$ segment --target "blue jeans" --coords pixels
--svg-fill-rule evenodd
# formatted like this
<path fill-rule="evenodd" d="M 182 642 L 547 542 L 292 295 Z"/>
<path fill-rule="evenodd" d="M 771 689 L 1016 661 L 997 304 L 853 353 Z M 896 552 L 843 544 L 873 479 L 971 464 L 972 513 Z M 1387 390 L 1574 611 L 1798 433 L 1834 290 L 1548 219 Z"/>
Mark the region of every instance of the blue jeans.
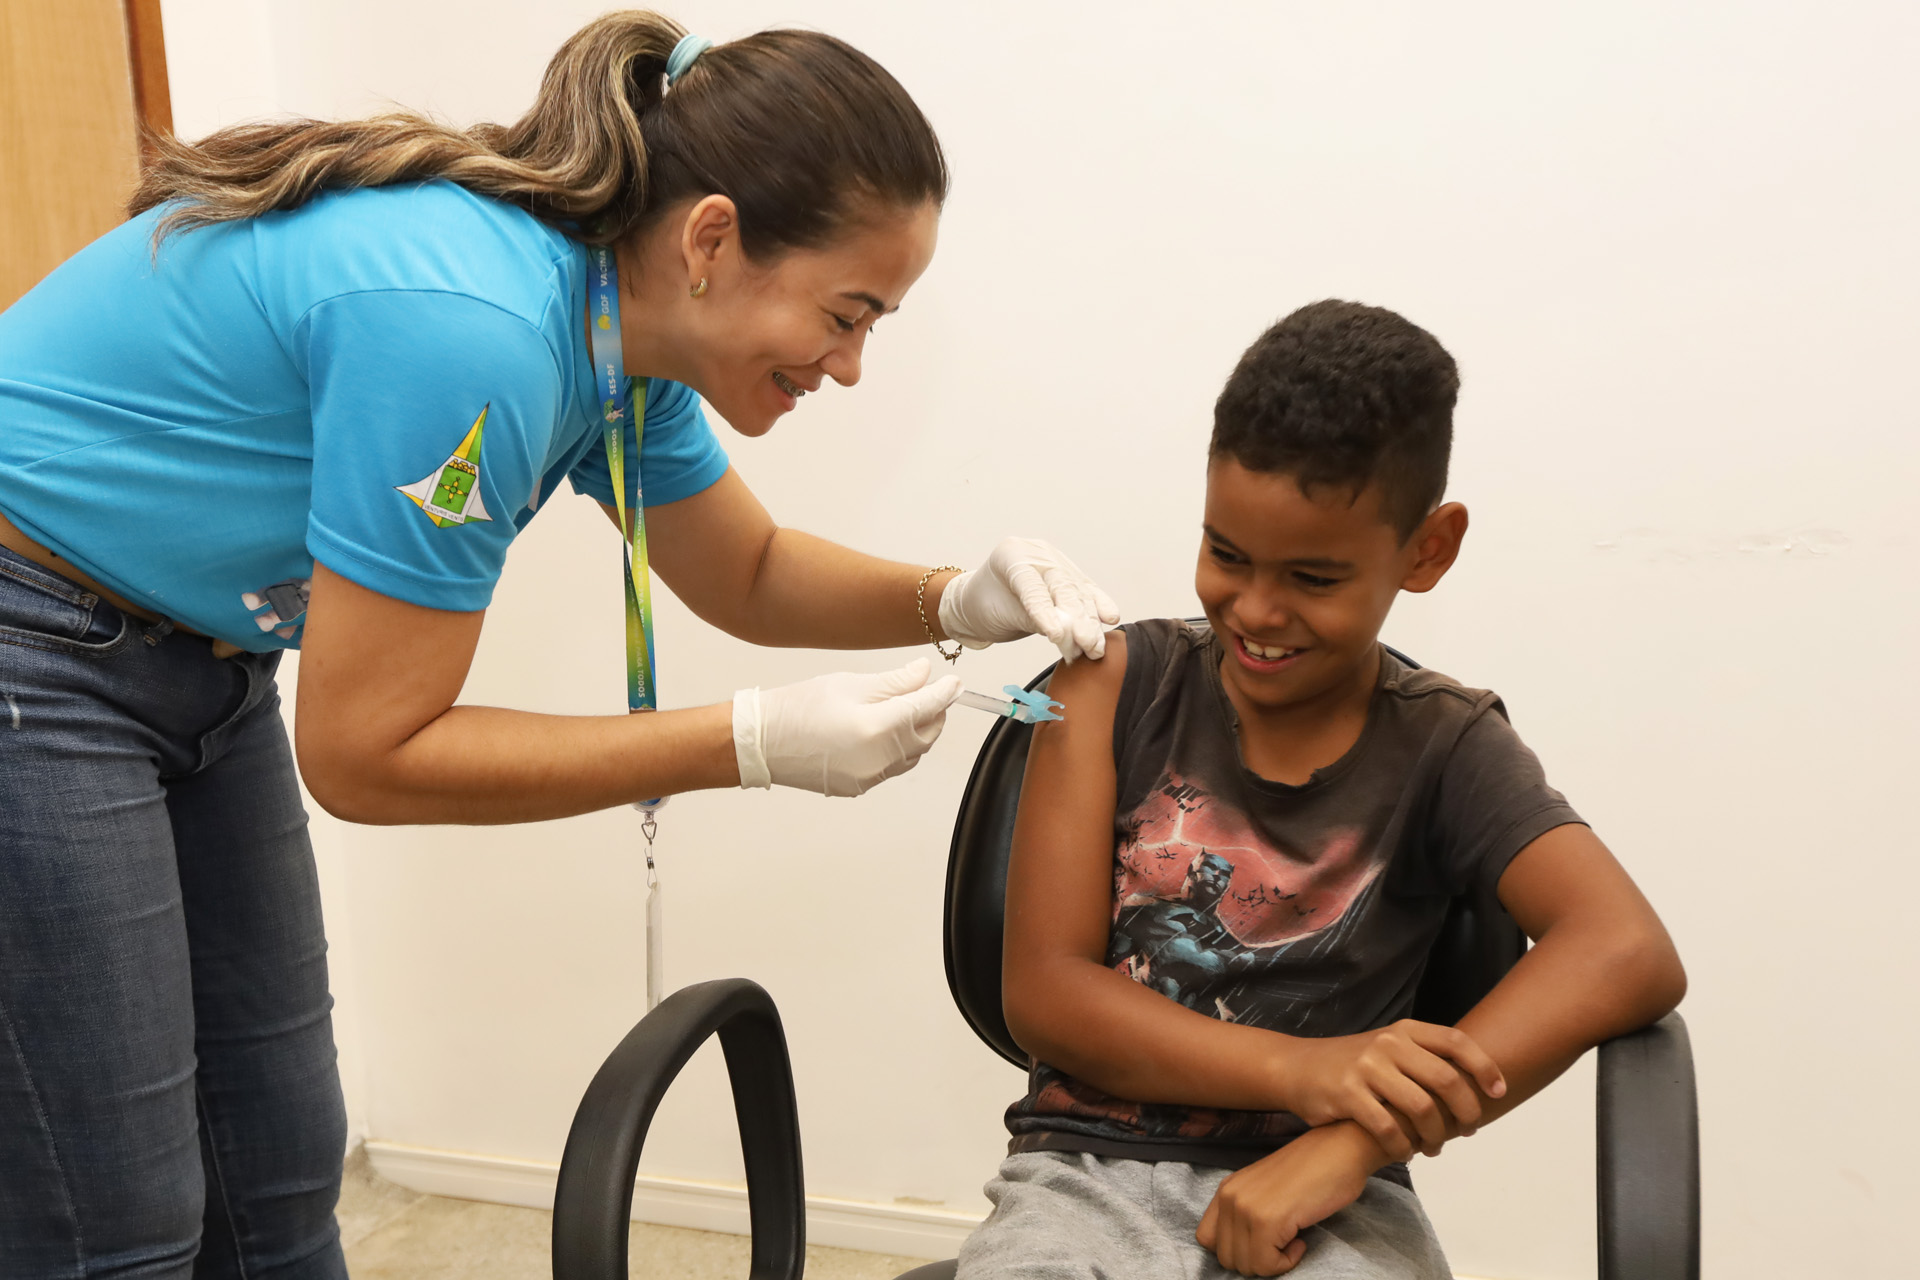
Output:
<path fill-rule="evenodd" d="M 130 618 L 78 585 L 0 548 L 0 1150 L 0 1275 L 12 1280 L 52 1277 L 345 1277 L 334 1215 L 347 1132 L 332 1035 L 316 870 L 273 675 L 278 654 L 214 659 L 208 640 Z"/>

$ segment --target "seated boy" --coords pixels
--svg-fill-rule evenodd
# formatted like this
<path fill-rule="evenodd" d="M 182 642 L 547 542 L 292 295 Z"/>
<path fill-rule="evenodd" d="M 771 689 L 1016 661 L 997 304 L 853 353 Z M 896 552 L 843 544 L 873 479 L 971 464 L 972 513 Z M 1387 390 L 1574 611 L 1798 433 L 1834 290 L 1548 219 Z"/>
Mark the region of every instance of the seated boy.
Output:
<path fill-rule="evenodd" d="M 1399 592 L 1432 590 L 1458 556 L 1468 513 L 1444 493 L 1458 376 L 1434 337 L 1391 312 L 1341 301 L 1305 306 L 1266 332 L 1243 357 L 1216 405 L 1196 587 L 1207 625 L 1165 620 L 1125 626 L 1102 660 L 1060 668 L 1050 685 L 1067 718 L 1035 728 L 1008 880 L 1003 1008 L 1012 1034 L 1034 1057 L 1029 1094 L 1008 1111 L 1012 1152 L 987 1190 L 995 1210 L 960 1252 L 960 1280 L 1252 1275 L 1446 1277 L 1449 1270 L 1400 1162 L 1490 1121 L 1538 1091 L 1593 1045 L 1659 1018 L 1679 1002 L 1686 979 L 1665 928 L 1614 858 L 1548 782 L 1494 695 L 1399 661 L 1376 638 Z M 1488 887 L 1537 945 L 1455 1029 L 1407 1020 L 1451 896 Z"/>

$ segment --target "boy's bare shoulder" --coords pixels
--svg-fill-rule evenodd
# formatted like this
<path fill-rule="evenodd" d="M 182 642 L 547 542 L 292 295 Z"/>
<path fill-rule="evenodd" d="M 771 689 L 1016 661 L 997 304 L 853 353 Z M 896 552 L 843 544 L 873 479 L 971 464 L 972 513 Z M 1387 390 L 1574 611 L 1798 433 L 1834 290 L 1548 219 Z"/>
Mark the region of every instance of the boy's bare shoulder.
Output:
<path fill-rule="evenodd" d="M 1056 699 L 1066 703 L 1065 695 L 1097 696 L 1109 701 L 1116 699 L 1124 681 L 1128 660 L 1128 643 L 1125 631 L 1117 628 L 1107 632 L 1104 656 L 1099 659 L 1082 658 L 1073 662 L 1062 662 L 1056 666 L 1048 682 L 1048 693 Z"/>

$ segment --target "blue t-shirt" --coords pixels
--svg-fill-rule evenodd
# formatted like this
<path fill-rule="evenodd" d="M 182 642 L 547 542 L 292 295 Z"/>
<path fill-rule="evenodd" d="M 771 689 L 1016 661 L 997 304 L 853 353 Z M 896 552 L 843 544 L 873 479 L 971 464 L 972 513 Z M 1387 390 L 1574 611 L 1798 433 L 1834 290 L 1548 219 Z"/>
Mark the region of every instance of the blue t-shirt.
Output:
<path fill-rule="evenodd" d="M 314 560 L 367 588 L 427 608 L 468 611 L 487 607 L 511 540 L 567 476 L 577 491 L 613 502 L 586 341 L 586 254 L 579 244 L 515 207 L 442 182 L 327 193 L 296 210 L 179 233 L 149 252 L 158 210 L 133 219 L 74 256 L 0 316 L 0 509 L 33 538 L 137 605 L 253 651 L 297 646 Z M 650 379 L 639 479 L 648 506 L 684 499 L 716 483 L 729 465 L 691 390 Z"/>

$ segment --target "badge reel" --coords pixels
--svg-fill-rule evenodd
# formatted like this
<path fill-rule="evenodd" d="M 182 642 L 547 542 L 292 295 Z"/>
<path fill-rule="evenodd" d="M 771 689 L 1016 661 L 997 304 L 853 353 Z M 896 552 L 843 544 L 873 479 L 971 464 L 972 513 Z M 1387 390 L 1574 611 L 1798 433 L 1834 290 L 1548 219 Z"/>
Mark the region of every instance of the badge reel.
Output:
<path fill-rule="evenodd" d="M 647 800 L 634 802 L 632 806 L 642 817 L 641 831 L 645 839 L 646 907 L 646 989 L 647 1006 L 650 1011 L 660 1003 L 663 991 L 662 893 L 654 855 L 654 842 L 658 831 L 657 814 L 667 803 L 670 797 L 662 796 Z"/>

